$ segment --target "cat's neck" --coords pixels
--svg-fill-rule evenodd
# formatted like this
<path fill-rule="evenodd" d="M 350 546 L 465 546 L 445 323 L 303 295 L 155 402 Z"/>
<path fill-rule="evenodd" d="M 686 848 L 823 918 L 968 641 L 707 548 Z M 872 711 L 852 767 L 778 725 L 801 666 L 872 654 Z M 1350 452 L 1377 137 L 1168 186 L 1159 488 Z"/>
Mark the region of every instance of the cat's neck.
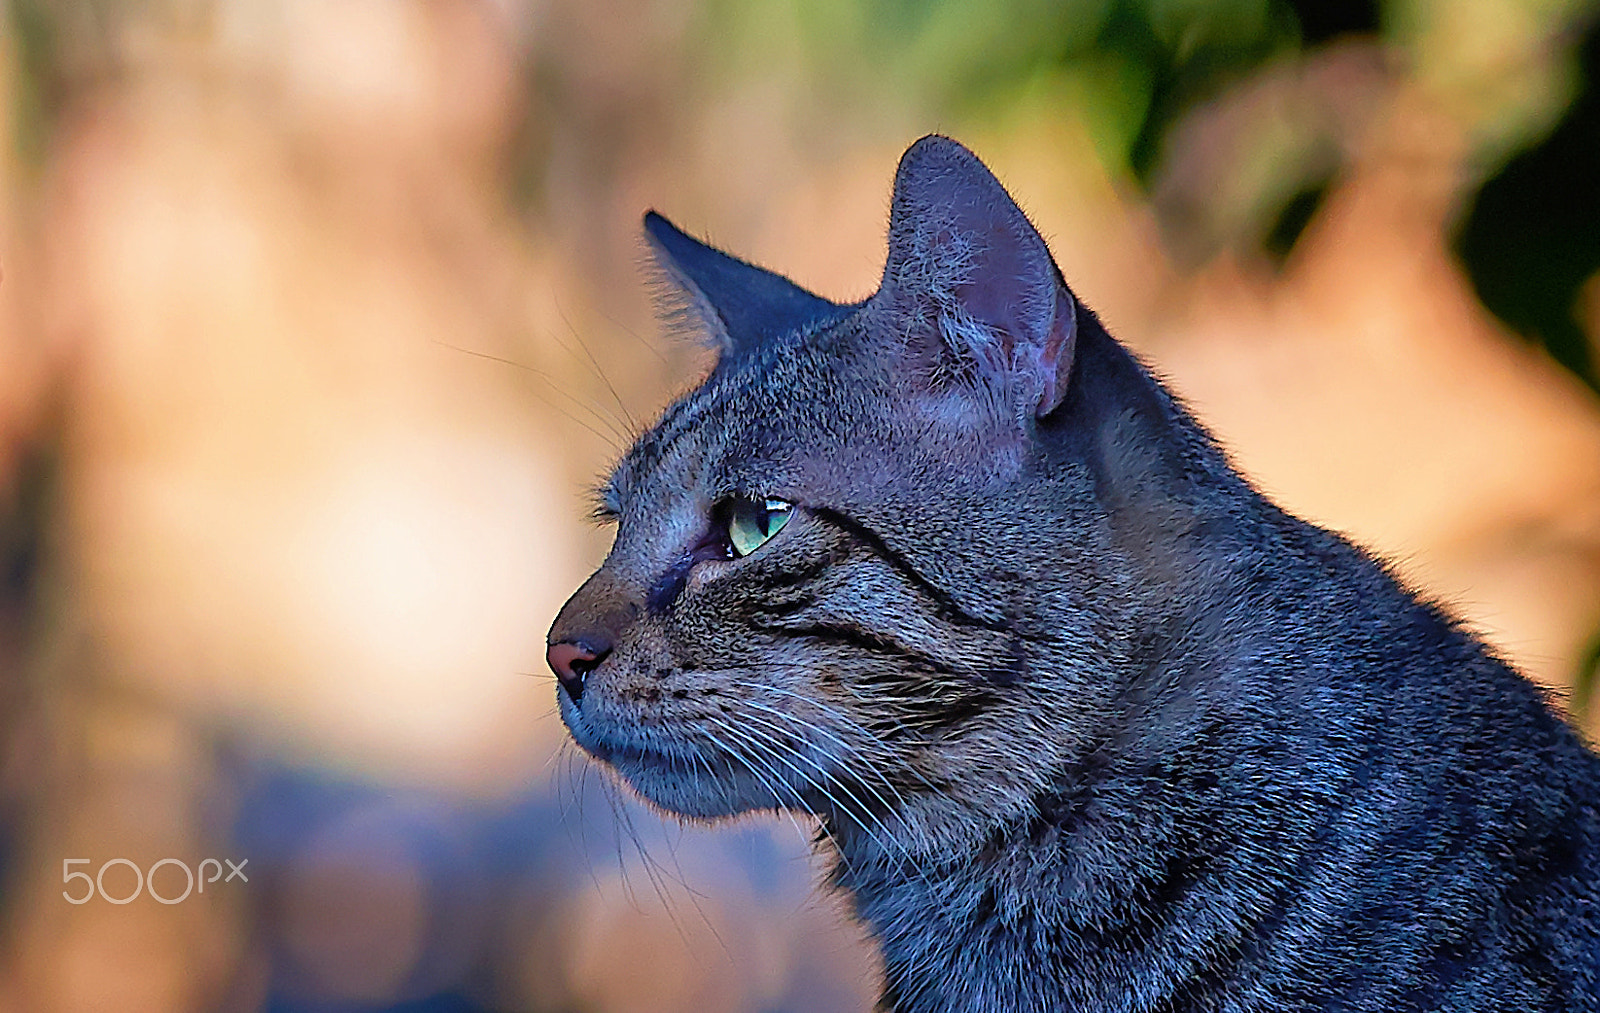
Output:
<path fill-rule="evenodd" d="M 1194 636 L 1225 619 L 1227 604 L 1254 600 L 1260 617 L 1276 609 L 1271 579 L 1247 578 L 1253 552 L 1314 535 L 1283 516 L 1233 473 L 1209 436 L 1139 363 L 1089 317 L 1083 322 L 1073 383 L 1062 412 L 1039 427 L 1044 483 L 1059 475 L 1089 475 L 1110 548 L 1099 583 L 1129 589 L 1102 610 L 1109 641 L 1119 642 L 1115 697 L 1093 702 L 1099 738 L 1087 747 L 1046 742 L 1051 734 L 1048 693 L 1028 731 L 1027 755 L 1054 758 L 1023 805 L 1007 811 L 961 803 L 956 796 L 985 787 L 960 785 L 916 812 L 887 814 L 877 826 L 826 825 L 836 856 L 833 878 L 883 945 L 892 1009 L 1035 1008 L 1040 999 L 1025 968 L 1061 967 L 1055 999 L 1069 998 L 1066 1008 L 1098 1008 L 1119 998 L 1095 988 L 1141 979 L 1101 967 L 1108 958 L 1163 963 L 1178 977 L 1197 959 L 1173 940 L 1143 939 L 1168 896 L 1209 881 L 1251 882 L 1212 913 L 1222 934 L 1237 938 L 1288 885 L 1250 868 L 1287 869 L 1306 839 L 1304 826 L 1272 825 L 1273 813 L 1306 813 L 1307 800 L 1266 798 L 1295 788 L 1291 777 L 1268 777 L 1271 760 L 1297 738 L 1289 700 L 1259 740 L 1230 720 L 1262 700 L 1248 680 L 1212 680 L 1195 673 L 1235 670 L 1235 653 L 1253 650 L 1248 636 Z M 966 994 L 917 999 L 902 993 L 916 989 L 964 988 Z M 1305 728 L 1298 748 L 1309 756 L 1314 729 Z M 1247 810 L 1227 801 L 1243 794 L 1259 802 Z M 1042 665 L 1052 664 L 1049 647 L 1035 643 Z M 1253 781 L 1232 786 L 1223 771 Z M 1216 731 L 1219 719 L 1235 726 L 1226 736 Z M 1044 492 L 1039 510 L 1057 501 Z M 1031 672 L 1047 685 L 1051 672 Z"/>
<path fill-rule="evenodd" d="M 1154 978 L 1124 973 L 1128 964 L 1160 969 L 1164 989 L 1205 972 L 1205 951 L 1158 929 L 1202 914 L 1209 920 L 1207 945 L 1243 939 L 1292 886 L 1288 872 L 1311 840 L 1308 825 L 1274 821 L 1262 814 L 1307 810 L 1290 778 L 1249 785 L 1260 804 L 1243 811 L 1228 798 L 1243 789 L 1216 771 L 1252 769 L 1232 762 L 1231 754 L 1263 747 L 1199 729 L 1187 746 L 1161 759 L 1097 753 L 1059 776 L 1059 789 L 1037 800 L 1027 815 L 998 825 L 977 850 L 941 861 L 911 860 L 860 836 L 847 836 L 838 849 L 832 882 L 847 893 L 883 948 L 888 986 L 882 1008 L 899 1011 L 1049 1008 L 1122 1008 L 1136 997 L 1124 990 Z"/>

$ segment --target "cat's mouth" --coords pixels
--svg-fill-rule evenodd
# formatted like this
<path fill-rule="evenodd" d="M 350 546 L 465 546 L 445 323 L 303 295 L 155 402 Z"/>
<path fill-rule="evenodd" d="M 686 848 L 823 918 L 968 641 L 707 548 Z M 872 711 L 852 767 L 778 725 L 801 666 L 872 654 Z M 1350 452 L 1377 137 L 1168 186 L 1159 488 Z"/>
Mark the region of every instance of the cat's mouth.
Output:
<path fill-rule="evenodd" d="M 596 759 L 618 769 L 671 769 L 697 762 L 693 756 L 680 756 L 676 752 L 659 750 L 640 746 L 596 741 L 584 746 L 585 750 Z"/>
<path fill-rule="evenodd" d="M 575 742 L 591 756 L 620 770 L 624 767 L 666 767 L 703 761 L 696 751 L 677 744 L 661 744 L 642 740 L 636 731 L 608 734 L 585 715 L 564 704 L 563 717 Z"/>

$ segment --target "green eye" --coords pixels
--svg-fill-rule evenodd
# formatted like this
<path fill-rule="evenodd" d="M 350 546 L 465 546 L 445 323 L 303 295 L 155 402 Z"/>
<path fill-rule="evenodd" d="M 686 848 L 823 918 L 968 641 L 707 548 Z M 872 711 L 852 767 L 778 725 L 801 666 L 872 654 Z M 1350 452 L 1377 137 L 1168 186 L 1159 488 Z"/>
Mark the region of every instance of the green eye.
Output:
<path fill-rule="evenodd" d="M 749 555 L 777 534 L 788 521 L 793 504 L 780 499 L 768 498 L 763 500 L 736 499 L 731 502 L 728 517 L 728 539 L 736 558 Z"/>

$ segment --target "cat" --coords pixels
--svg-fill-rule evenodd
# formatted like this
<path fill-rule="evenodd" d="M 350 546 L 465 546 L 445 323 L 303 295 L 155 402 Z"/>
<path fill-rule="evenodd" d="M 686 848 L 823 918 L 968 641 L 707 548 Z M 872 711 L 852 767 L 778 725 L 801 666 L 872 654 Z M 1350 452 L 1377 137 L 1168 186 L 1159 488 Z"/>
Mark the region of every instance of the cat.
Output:
<path fill-rule="evenodd" d="M 982 162 L 954 140 L 932 135 L 912 144 L 897 168 L 882 286 L 865 301 L 842 306 L 695 240 L 652 211 L 644 227 L 671 293 L 670 315 L 720 349 L 715 368 L 629 449 L 603 487 L 597 513 L 618 525 L 611 553 L 556 617 L 547 648 L 563 718 L 576 742 L 663 811 L 702 821 L 771 809 L 813 814 L 838 887 L 882 951 L 882 1011 L 1600 1011 L 1600 763 L 1536 688 L 1439 608 L 1415 597 L 1372 555 L 1279 509 L 1238 474 L 1202 426 L 1068 289 L 1042 238 Z"/>

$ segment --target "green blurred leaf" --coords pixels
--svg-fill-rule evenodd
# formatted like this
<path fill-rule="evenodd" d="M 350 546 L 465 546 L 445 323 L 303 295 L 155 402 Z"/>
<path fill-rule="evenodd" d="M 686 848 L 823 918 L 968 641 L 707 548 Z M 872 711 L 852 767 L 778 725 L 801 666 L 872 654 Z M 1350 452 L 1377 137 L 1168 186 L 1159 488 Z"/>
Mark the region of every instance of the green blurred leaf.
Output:
<path fill-rule="evenodd" d="M 1555 358 L 1599 391 L 1600 382 L 1589 340 L 1578 318 L 1580 291 L 1600 269 L 1600 19 L 1588 27 L 1579 49 L 1581 86 L 1565 115 L 1545 139 L 1510 159 L 1475 195 L 1456 239 L 1456 249 L 1483 304 L 1514 331 L 1542 343 Z"/>

